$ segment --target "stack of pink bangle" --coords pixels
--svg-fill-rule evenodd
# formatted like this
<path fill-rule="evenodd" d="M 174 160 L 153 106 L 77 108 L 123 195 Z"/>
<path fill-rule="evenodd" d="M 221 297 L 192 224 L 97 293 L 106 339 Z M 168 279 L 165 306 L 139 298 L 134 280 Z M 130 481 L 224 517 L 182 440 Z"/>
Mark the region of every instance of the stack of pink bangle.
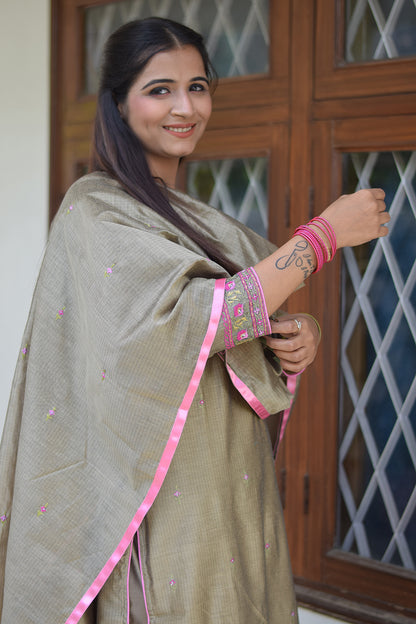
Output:
<path fill-rule="evenodd" d="M 318 216 L 313 218 L 308 224 L 299 226 L 295 231 L 293 236 L 301 236 L 308 241 L 316 256 L 317 263 L 314 272 L 318 272 L 323 267 L 324 263 L 331 261 L 334 258 L 337 248 L 336 238 L 335 233 L 330 223 L 322 217 Z M 330 243 L 330 251 L 328 248 L 323 239 L 316 231 L 309 227 L 312 224 L 324 234 Z"/>

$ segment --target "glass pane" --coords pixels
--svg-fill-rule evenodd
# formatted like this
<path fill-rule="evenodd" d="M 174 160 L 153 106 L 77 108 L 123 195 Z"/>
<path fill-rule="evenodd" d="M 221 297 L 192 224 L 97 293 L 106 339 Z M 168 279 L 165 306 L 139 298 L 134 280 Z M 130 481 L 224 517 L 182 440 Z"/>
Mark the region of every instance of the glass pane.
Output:
<path fill-rule="evenodd" d="M 204 37 L 211 60 L 220 77 L 267 73 L 269 66 L 269 4 L 268 0 L 198 0 L 124 0 L 85 9 L 85 93 L 90 94 L 97 93 L 98 75 L 104 44 L 110 34 L 122 24 L 134 19 L 152 16 L 166 17 L 183 23 L 200 32 Z"/>
<path fill-rule="evenodd" d="M 345 16 L 346 32 L 345 59 L 349 62 L 362 62 L 412 56 L 416 56 L 416 3 L 412 0 L 346 0 L 345 5 L 346 9 Z"/>
<path fill-rule="evenodd" d="M 362 188 L 379 186 L 384 188 L 391 217 L 388 236 L 374 243 L 344 250 L 342 284 L 342 341 L 341 354 L 339 480 L 338 487 L 338 547 L 346 551 L 416 571 L 416 296 L 416 152 L 378 152 L 344 154 L 343 191 L 349 193 Z"/>
<path fill-rule="evenodd" d="M 249 158 L 245 159 L 231 159 L 190 162 L 187 167 L 187 185 L 189 193 L 214 207 L 219 209 L 248 226 L 262 236 L 267 238 L 268 224 L 268 210 L 267 187 L 268 163 L 267 158 Z"/>

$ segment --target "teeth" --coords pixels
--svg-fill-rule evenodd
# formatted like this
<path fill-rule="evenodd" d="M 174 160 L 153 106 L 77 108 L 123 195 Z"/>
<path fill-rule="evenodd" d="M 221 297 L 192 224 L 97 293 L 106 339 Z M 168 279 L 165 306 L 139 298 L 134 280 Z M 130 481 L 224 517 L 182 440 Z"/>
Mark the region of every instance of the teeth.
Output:
<path fill-rule="evenodd" d="M 179 133 L 183 133 L 187 132 L 191 130 L 193 126 L 191 126 L 183 128 L 171 127 L 167 126 L 166 128 L 167 130 Z"/>

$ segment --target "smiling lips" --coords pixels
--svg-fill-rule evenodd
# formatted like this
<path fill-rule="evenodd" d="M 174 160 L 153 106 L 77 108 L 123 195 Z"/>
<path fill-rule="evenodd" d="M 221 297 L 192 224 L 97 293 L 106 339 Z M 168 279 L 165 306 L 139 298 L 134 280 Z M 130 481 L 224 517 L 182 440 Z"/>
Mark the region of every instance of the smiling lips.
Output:
<path fill-rule="evenodd" d="M 197 124 L 188 124 L 186 125 L 182 124 L 180 125 L 164 126 L 164 129 L 171 134 L 181 138 L 186 138 L 192 134 Z"/>

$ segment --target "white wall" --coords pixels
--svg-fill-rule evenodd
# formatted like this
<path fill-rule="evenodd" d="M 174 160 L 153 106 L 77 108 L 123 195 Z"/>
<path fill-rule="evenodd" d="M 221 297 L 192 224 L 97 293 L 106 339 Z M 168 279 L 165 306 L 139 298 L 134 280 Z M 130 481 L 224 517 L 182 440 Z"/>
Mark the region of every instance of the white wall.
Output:
<path fill-rule="evenodd" d="M 2 429 L 15 365 L 21 346 L 21 339 L 29 308 L 33 289 L 47 236 L 48 220 L 49 130 L 49 66 L 50 44 L 50 0 L 0 0 L 0 74 L 1 80 L 0 119 L 0 297 L 0 433 Z M 300 608 L 300 624 L 343 624 L 337 621 Z"/>
<path fill-rule="evenodd" d="M 0 110 L 0 328 L 0 431 L 2 430 L 12 378 L 27 315 L 34 283 L 47 234 L 49 146 L 49 69 L 50 11 L 49 0 L 0 0 L 0 69 L 1 87 Z"/>

